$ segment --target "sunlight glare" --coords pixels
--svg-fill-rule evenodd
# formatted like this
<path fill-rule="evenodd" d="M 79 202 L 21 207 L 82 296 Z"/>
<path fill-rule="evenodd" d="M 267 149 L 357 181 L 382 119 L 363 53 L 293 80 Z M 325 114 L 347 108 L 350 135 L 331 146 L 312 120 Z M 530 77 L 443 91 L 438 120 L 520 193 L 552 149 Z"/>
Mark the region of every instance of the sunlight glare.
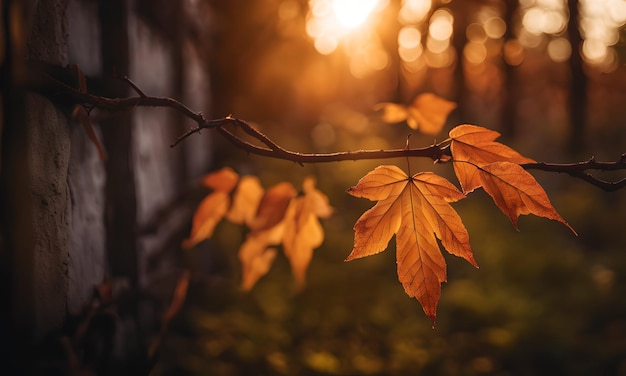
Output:
<path fill-rule="evenodd" d="M 363 23 L 368 17 L 378 4 L 378 0 L 334 0 L 332 3 L 332 7 L 333 13 L 339 24 L 348 29 L 354 29 Z"/>
<path fill-rule="evenodd" d="M 345 52 L 352 75 L 358 78 L 363 78 L 372 72 L 385 69 L 389 64 L 390 59 L 374 26 L 376 25 L 375 15 L 380 12 L 389 5 L 389 0 L 309 0 L 309 10 L 306 23 L 306 32 L 314 41 L 314 47 L 320 54 L 329 55 L 336 51 L 340 46 Z"/>
<path fill-rule="evenodd" d="M 319 53 L 326 54 L 330 54 L 338 47 L 339 41 L 349 36 L 353 30 L 364 24 L 374 11 L 386 5 L 386 1 L 376 0 L 309 0 L 310 7 L 307 18 L 306 29 L 308 35 L 315 39 L 315 46 Z"/>

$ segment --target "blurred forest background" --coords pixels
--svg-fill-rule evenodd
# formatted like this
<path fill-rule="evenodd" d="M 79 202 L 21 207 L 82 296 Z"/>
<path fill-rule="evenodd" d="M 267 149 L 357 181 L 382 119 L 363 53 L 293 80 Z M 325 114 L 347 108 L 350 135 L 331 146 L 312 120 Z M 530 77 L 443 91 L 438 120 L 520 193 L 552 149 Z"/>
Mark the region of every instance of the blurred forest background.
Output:
<path fill-rule="evenodd" d="M 313 176 L 336 210 L 334 217 L 323 221 L 325 243 L 315 252 L 305 289 L 298 291 L 285 257 L 279 256 L 270 272 L 247 294 L 239 288 L 241 274 L 236 252 L 246 235 L 241 227 L 221 222 L 213 238 L 188 251 L 173 246 L 182 266 L 191 271 L 191 282 L 183 309 L 169 324 L 153 374 L 164 375 L 626 375 L 626 234 L 626 191 L 609 193 L 563 174 L 532 172 L 546 190 L 557 210 L 580 235 L 575 238 L 565 226 L 539 217 L 521 217 L 518 233 L 482 191 L 454 205 L 465 223 L 479 269 L 446 254 L 449 282 L 443 284 L 435 329 L 417 301 L 406 296 L 397 278 L 393 240 L 388 250 L 374 257 L 343 263 L 352 248 L 354 221 L 373 204 L 344 192 L 378 164 L 406 165 L 405 159 L 304 165 L 245 154 L 209 132 L 192 137 L 211 141 L 212 156 L 200 155 L 197 159 L 258 176 L 266 188 L 285 179 L 298 187 L 306 176 Z M 281 146 L 299 153 L 404 148 L 409 132 L 411 147 L 429 146 L 434 140 L 401 124 L 385 124 L 374 107 L 381 102 L 410 104 L 415 96 L 429 91 L 459 104 L 436 141 L 445 139 L 450 128 L 467 122 L 500 131 L 503 141 L 531 159 L 559 163 L 578 162 L 593 156 L 602 161 L 616 161 L 626 150 L 626 0 L 186 0 L 196 11 L 189 20 L 168 12 L 167 1 L 131 1 L 148 25 L 183 25 L 180 30 L 162 29 L 163 36 L 192 35 L 210 79 L 210 119 L 231 115 L 251 122 Z M 431 160 L 411 159 L 411 171 L 433 171 L 455 181 L 450 165 L 433 165 Z M 113 53 L 120 47 L 113 42 L 118 19 L 101 36 Z M 160 74 L 147 53 L 135 73 Z M 147 184 L 139 194 L 159 196 L 157 185 Z M 128 155 L 116 155 L 114 148 L 111 155 L 128 165 Z M 119 225 L 132 234 L 135 222 Z M 168 141 L 182 127 L 161 136 Z M 115 252 L 128 254 L 127 249 L 112 247 Z M 182 98 L 181 92 L 163 95 Z"/>
<path fill-rule="evenodd" d="M 447 254 L 448 272 L 434 330 L 417 301 L 406 296 L 397 278 L 393 243 L 383 254 L 347 263 L 342 262 L 352 249 L 353 223 L 372 203 L 349 196 L 344 191 L 379 163 L 406 166 L 405 160 L 365 161 L 300 166 L 294 163 L 247 155 L 214 138 L 216 168 L 229 165 L 240 173 L 258 175 L 266 188 L 285 179 L 298 187 L 306 175 L 313 175 L 336 209 L 334 217 L 322 222 L 327 239 L 314 255 L 305 289 L 297 292 L 286 259 L 279 255 L 272 269 L 249 294 L 238 290 L 240 274 L 236 252 L 245 235 L 240 227 L 227 223 L 219 224 L 214 238 L 183 254 L 184 262 L 194 276 L 183 312 L 171 323 L 156 374 L 275 375 L 410 375 L 626 375 L 626 233 L 626 194 L 622 191 L 607 193 L 563 174 L 532 172 L 550 196 L 555 207 L 580 235 L 576 238 L 563 225 L 541 218 L 523 217 L 518 234 L 483 192 L 473 192 L 468 199 L 455 204 L 468 229 L 479 270 Z M 452 126 L 468 122 L 502 132 L 504 142 L 537 161 L 568 163 L 595 157 L 599 160 L 616 160 L 626 149 L 626 0 L 320 0 L 206 1 L 209 5 L 206 15 L 212 28 L 207 45 L 214 118 L 230 114 L 251 122 L 286 149 L 302 152 L 323 152 L 404 147 L 409 127 L 383 123 L 373 107 L 382 101 L 408 104 L 420 93 L 431 92 L 459 104 L 437 141 L 444 140 Z M 433 165 L 430 160 L 413 160 L 412 171 L 434 171 L 453 180 L 451 165 Z M 413 132 L 411 147 L 429 146 L 434 138 Z"/>

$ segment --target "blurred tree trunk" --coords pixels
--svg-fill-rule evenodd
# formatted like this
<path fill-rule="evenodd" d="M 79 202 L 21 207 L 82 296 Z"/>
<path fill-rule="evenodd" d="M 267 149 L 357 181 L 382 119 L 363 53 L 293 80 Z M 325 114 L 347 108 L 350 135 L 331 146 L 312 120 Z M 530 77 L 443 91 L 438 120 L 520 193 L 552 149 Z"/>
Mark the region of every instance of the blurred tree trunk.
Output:
<path fill-rule="evenodd" d="M 27 351 L 33 339 L 35 318 L 33 295 L 33 280 L 34 247 L 32 213 L 32 200 L 29 162 L 28 129 L 25 125 L 25 93 L 23 89 L 23 80 L 26 74 L 23 59 L 25 48 L 25 29 L 21 1 L 0 1 L 0 88 L 0 130 L 1 134 L 0 179 L 0 333 L 1 369 L 11 374 L 16 374 L 27 357 Z"/>
<path fill-rule="evenodd" d="M 103 119 L 101 123 L 104 144 L 109 153 L 106 163 L 105 209 L 105 220 L 107 247 L 110 269 L 113 275 L 129 277 L 133 286 L 137 286 L 138 264 L 135 228 L 136 228 L 136 194 L 134 173 L 132 163 L 132 142 L 133 132 L 131 113 L 122 112 Z M 129 68 L 128 21 L 128 6 L 126 0 L 107 0 L 100 3 L 99 14 L 103 37 L 102 41 L 103 73 L 106 76 L 116 72 L 127 74 Z M 128 87 L 124 83 L 107 80 L 106 94 L 116 98 L 128 96 Z"/>
<path fill-rule="evenodd" d="M 503 97 L 501 105 L 501 121 L 500 130 L 503 136 L 510 139 L 514 137 L 516 132 L 516 119 L 517 117 L 516 110 L 518 98 L 516 89 L 515 74 L 516 70 L 514 66 L 508 64 L 504 56 L 504 49 L 502 55 L 502 61 L 504 73 Z M 518 12 L 519 4 L 519 0 L 505 0 L 505 9 L 504 20 L 506 24 L 506 29 L 504 37 L 504 43 L 509 41 L 515 39 L 514 31 L 513 29 L 515 16 Z"/>
<path fill-rule="evenodd" d="M 569 101 L 570 131 L 568 143 L 568 151 L 573 154 L 579 153 L 583 150 L 585 143 L 585 139 L 587 108 L 587 93 L 588 81 L 583 69 L 583 63 L 580 48 L 583 41 L 578 27 L 579 21 L 579 0 L 568 0 L 569 11 L 568 36 L 572 47 L 572 51 L 569 63 L 571 73 L 571 77 Z"/>
<path fill-rule="evenodd" d="M 450 4 L 450 9 L 454 17 L 452 45 L 456 53 L 456 66 L 454 72 L 454 80 L 458 117 L 461 119 L 467 119 L 467 98 L 468 94 L 463 63 L 463 51 L 467 41 L 466 36 L 466 30 L 469 23 L 469 17 L 471 10 L 471 1 L 455 1 Z"/>

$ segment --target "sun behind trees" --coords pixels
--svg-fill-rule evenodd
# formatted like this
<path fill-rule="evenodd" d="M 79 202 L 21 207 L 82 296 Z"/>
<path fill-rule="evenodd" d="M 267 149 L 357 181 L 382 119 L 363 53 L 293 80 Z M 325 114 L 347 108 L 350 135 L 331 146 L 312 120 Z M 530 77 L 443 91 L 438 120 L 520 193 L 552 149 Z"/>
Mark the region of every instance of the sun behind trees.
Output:
<path fill-rule="evenodd" d="M 385 250 L 392 236 L 396 234 L 396 254 L 398 278 L 408 296 L 417 298 L 428 317 L 435 323 L 437 306 L 441 295 L 441 283 L 447 281 L 446 266 L 438 241 L 444 249 L 478 267 L 471 250 L 468 233 L 460 217 L 450 203 L 460 201 L 477 188 L 483 188 L 516 228 L 519 215 L 532 214 L 561 222 L 577 234 L 556 211 L 542 187 L 521 165 L 535 162 L 496 140 L 500 133 L 478 126 L 464 124 L 449 131 L 449 138 L 437 145 L 442 148 L 451 152 L 436 159 L 435 163 L 452 163 L 462 191 L 446 179 L 431 172 L 406 173 L 396 166 L 383 164 L 367 174 L 347 192 L 356 197 L 366 198 L 378 203 L 360 217 L 354 226 L 354 246 L 346 261 L 376 254 Z M 200 204 L 194 216 L 190 237 L 182 244 L 187 249 L 211 237 L 216 226 L 222 218 L 247 227 L 249 232 L 239 251 L 239 259 L 242 265 L 242 288 L 249 291 L 259 279 L 268 272 L 277 254 L 275 247 L 281 244 L 299 287 L 304 285 L 306 273 L 315 249 L 323 243 L 324 234 L 318 218 L 329 218 L 333 211 L 326 196 L 316 189 L 313 177 L 305 179 L 300 196 L 290 182 L 282 182 L 265 191 L 255 176 L 240 177 L 231 169 L 227 167 L 204 177 L 203 185 L 214 190 Z M 378 108 L 384 108 L 383 119 L 389 122 L 406 121 L 411 128 L 430 134 L 439 133 L 454 104 L 432 94 L 422 94 L 408 107 L 387 102 Z M 232 201 L 229 195 L 237 186 Z"/>

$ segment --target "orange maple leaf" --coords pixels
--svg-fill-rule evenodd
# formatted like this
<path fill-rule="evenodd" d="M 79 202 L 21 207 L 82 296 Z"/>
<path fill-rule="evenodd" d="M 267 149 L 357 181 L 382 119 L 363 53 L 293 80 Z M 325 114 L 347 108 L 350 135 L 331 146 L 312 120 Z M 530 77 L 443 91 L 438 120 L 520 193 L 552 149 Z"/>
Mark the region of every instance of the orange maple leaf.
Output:
<path fill-rule="evenodd" d="M 431 172 L 418 173 L 410 177 L 396 166 L 380 166 L 364 176 L 357 185 L 347 190 L 351 195 L 377 201 L 376 205 L 367 211 L 359 218 L 354 227 L 355 234 L 354 247 L 346 261 L 376 254 L 385 250 L 391 237 L 396 233 L 396 255 L 399 280 L 410 297 L 416 297 L 422 306 L 426 315 L 434 322 L 436 317 L 436 309 L 441 293 L 441 283 L 446 281 L 446 264 L 439 247 L 437 238 L 449 253 L 463 258 L 473 265 L 477 266 L 470 247 L 468 233 L 459 216 L 449 203 L 463 199 L 466 196 L 447 180 Z"/>
<path fill-rule="evenodd" d="M 286 223 L 293 218 L 294 212 L 290 204 L 297 193 L 292 183 L 282 182 L 267 190 L 260 201 L 255 217 L 250 220 L 250 226 L 251 231 L 240 248 L 238 254 L 239 259 L 242 264 L 242 289 L 250 290 L 262 276 L 268 272 L 276 256 L 276 250 L 269 247 L 280 244 L 284 236 Z"/>
<path fill-rule="evenodd" d="M 546 193 L 533 176 L 517 164 L 509 162 L 495 162 L 478 168 L 482 188 L 492 197 L 494 202 L 503 213 L 508 216 L 515 228 L 518 229 L 517 218 L 521 215 L 533 214 L 539 216 L 560 222 L 569 228 L 573 233 L 577 235 L 576 231 L 561 217 L 551 203 Z"/>
<path fill-rule="evenodd" d="M 289 261 L 296 281 L 300 287 L 304 286 L 306 276 L 306 272 L 313 256 L 313 250 L 321 245 L 324 239 L 324 232 L 318 218 L 329 218 L 332 214 L 333 210 L 329 203 L 327 196 L 315 188 L 315 180 L 309 177 L 304 180 L 303 185 L 303 189 L 304 195 L 296 198 L 292 203 L 294 212 L 293 217 L 287 222 L 283 239 L 283 247 L 285 254 Z"/>
<path fill-rule="evenodd" d="M 501 135 L 498 132 L 477 126 L 465 124 L 457 126 L 450 131 L 449 135 L 452 140 L 451 147 L 451 151 L 454 161 L 466 161 L 471 163 L 454 163 L 454 170 L 463 190 L 466 194 L 481 186 L 479 175 L 478 166 L 483 166 L 495 162 L 506 161 L 518 164 L 531 163 L 536 162 L 529 158 L 523 156 L 513 149 L 505 145 L 494 141 Z"/>
<path fill-rule="evenodd" d="M 191 248 L 200 242 L 211 237 L 215 228 L 227 212 L 230 205 L 230 199 L 229 194 L 235 187 L 239 179 L 239 175 L 230 168 L 225 168 L 205 176 L 202 181 L 203 185 L 213 189 L 214 191 L 202 200 L 195 212 L 192 221 L 192 228 L 189 238 L 183 241 L 182 247 L 186 249 Z"/>
<path fill-rule="evenodd" d="M 383 110 L 382 116 L 382 120 L 388 123 L 398 123 L 403 121 L 407 122 L 408 126 L 425 134 L 432 135 L 438 134 L 441 130 L 450 112 L 455 109 L 457 105 L 453 102 L 444 99 L 432 93 L 425 93 L 416 97 L 410 106 L 393 103 L 380 103 L 374 108 Z"/>
<path fill-rule="evenodd" d="M 450 131 L 451 143 L 451 151 L 453 158 L 455 172 L 463 190 L 467 193 L 481 187 L 490 195 L 497 206 L 509 218 L 516 229 L 518 229 L 517 220 L 520 215 L 532 214 L 561 222 L 576 234 L 574 230 L 557 212 L 550 202 L 546 193 L 532 175 L 522 168 L 519 164 L 536 162 L 520 154 L 511 148 L 495 141 L 501 134 L 485 128 L 471 125 L 460 125 Z"/>

